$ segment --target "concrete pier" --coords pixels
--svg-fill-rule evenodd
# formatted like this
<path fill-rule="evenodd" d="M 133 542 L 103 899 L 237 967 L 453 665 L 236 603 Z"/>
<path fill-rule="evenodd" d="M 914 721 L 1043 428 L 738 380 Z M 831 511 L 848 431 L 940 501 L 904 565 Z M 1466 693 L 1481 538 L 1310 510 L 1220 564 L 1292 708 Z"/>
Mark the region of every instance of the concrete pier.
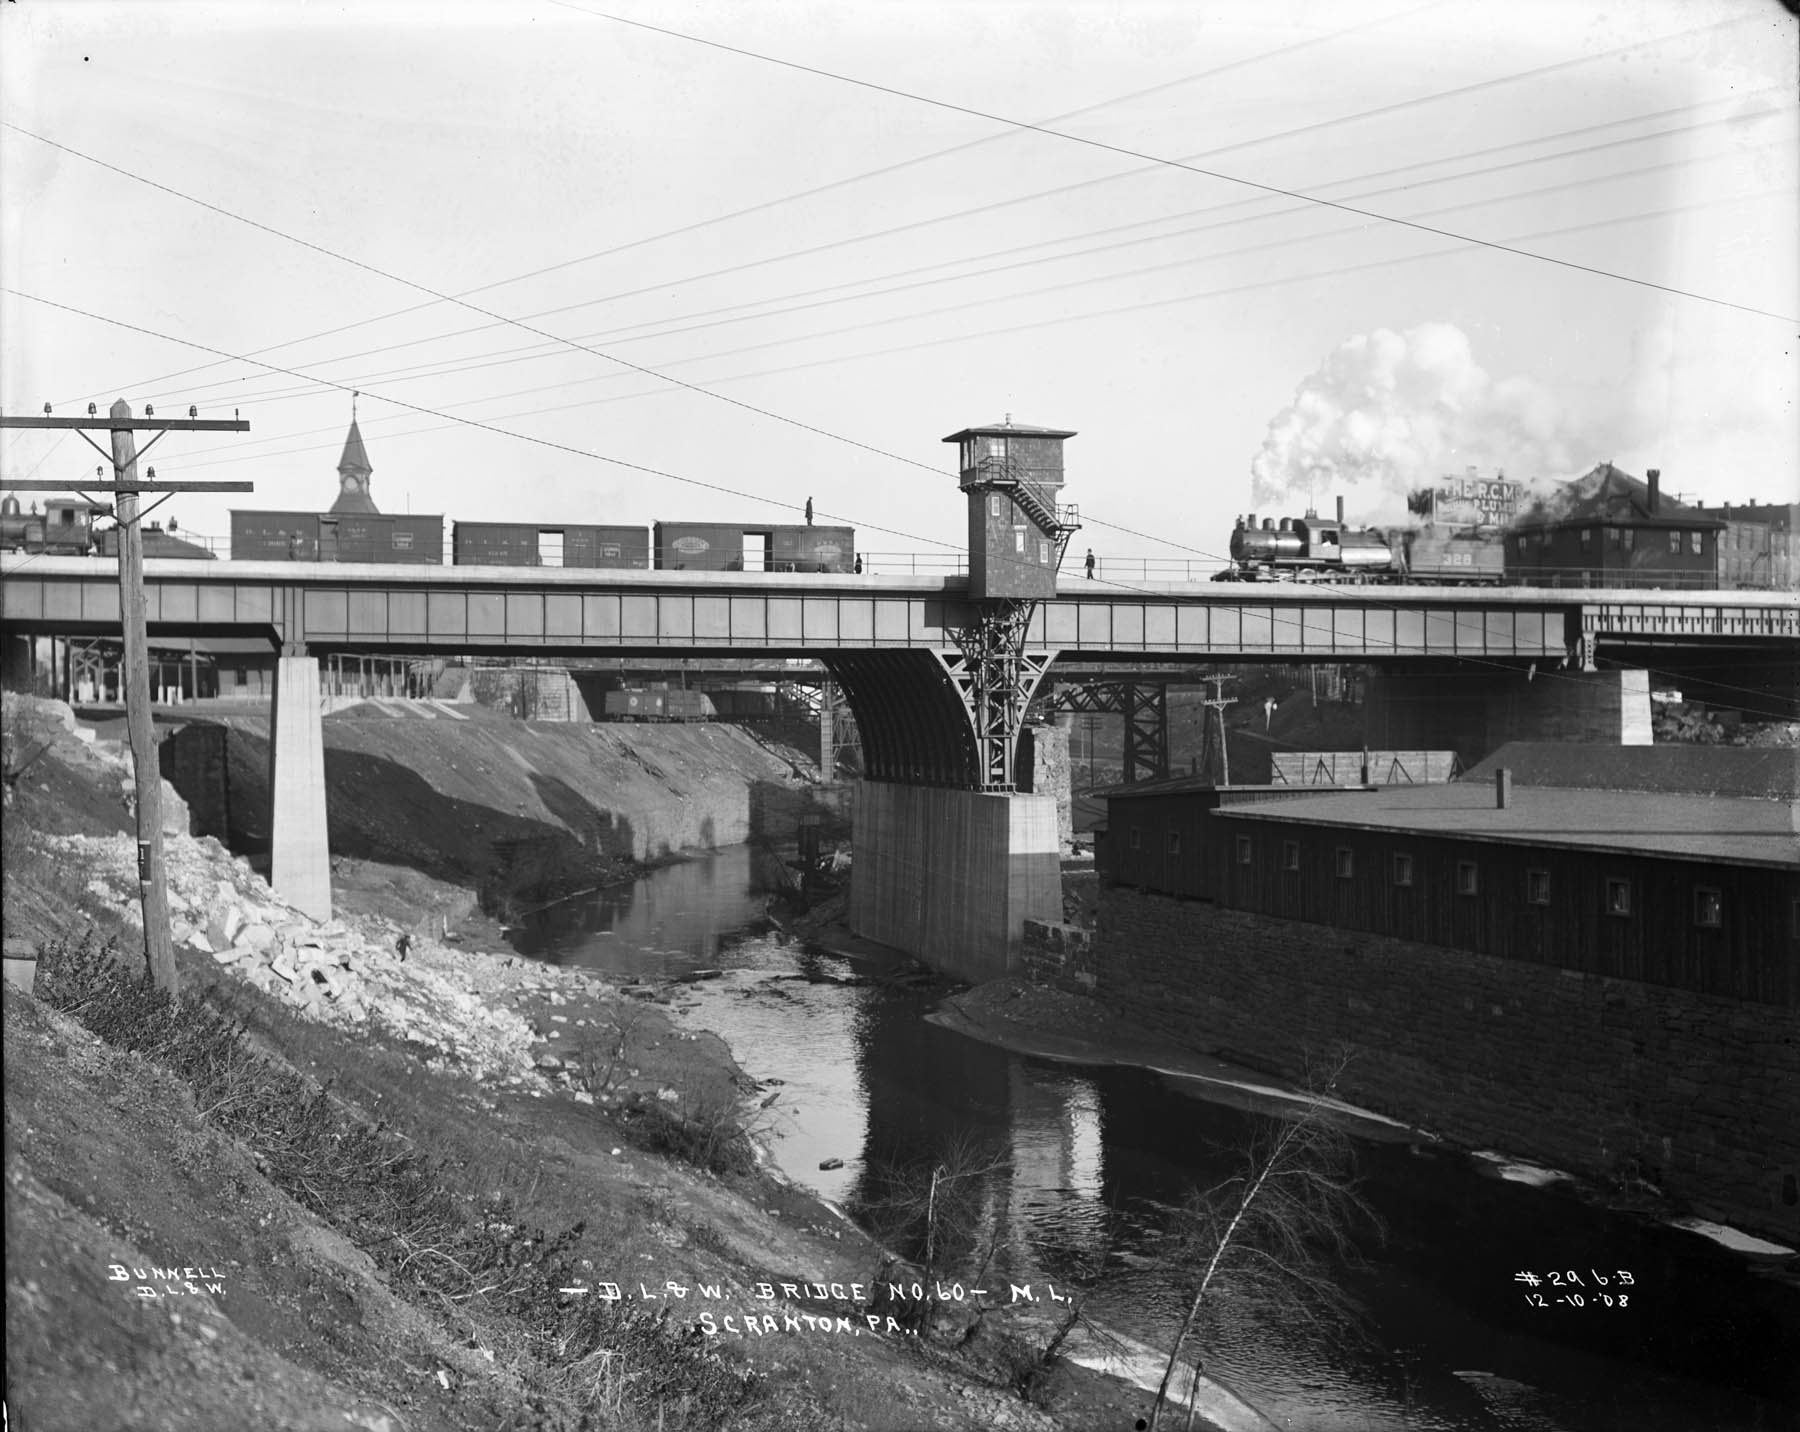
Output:
<path fill-rule="evenodd" d="M 1017 966 L 1024 919 L 1061 919 L 1061 889 L 1057 810 L 1055 796 L 981 792 L 865 780 L 858 789 L 853 824 L 854 865 L 850 897 L 849 922 L 855 933 L 913 954 L 936 970 L 973 982 L 1002 977 Z"/>
<path fill-rule="evenodd" d="M 1365 712 L 1367 744 L 1380 749 L 1453 749 L 1469 765 L 1511 741 L 1575 741 L 1622 745 L 1652 745 L 1648 671 L 1623 669 L 1596 672 L 1540 671 L 1528 679 L 1526 672 L 1378 672 L 1369 682 Z"/>
<path fill-rule="evenodd" d="M 332 910 L 326 797 L 318 663 L 311 656 L 277 656 L 270 726 L 271 856 L 270 883 L 276 895 L 321 922 L 330 918 Z"/>

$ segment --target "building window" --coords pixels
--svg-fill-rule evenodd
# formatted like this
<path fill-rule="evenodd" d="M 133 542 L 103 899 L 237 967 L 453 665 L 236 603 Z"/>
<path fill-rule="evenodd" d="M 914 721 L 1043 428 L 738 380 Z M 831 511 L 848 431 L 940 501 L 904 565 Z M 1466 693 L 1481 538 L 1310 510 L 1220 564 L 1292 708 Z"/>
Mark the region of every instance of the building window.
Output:
<path fill-rule="evenodd" d="M 1181 837 L 1179 831 L 1168 831 L 1167 836 L 1167 853 L 1171 855 L 1179 855 L 1181 851 Z"/>
<path fill-rule="evenodd" d="M 1471 861 L 1459 861 L 1456 870 L 1456 890 L 1459 895 L 1472 896 L 1478 894 L 1479 885 L 1477 864 Z"/>
<path fill-rule="evenodd" d="M 1528 903 L 1536 905 L 1548 905 L 1550 901 L 1550 873 L 1546 870 L 1528 870 L 1526 882 L 1526 898 Z"/>
<path fill-rule="evenodd" d="M 1627 551 L 1632 551 L 1635 547 L 1635 529 L 1628 527 L 1623 530 L 1623 548 Z"/>
<path fill-rule="evenodd" d="M 1141 849 L 1141 828 L 1137 826 L 1132 826 L 1130 832 L 1130 839 L 1129 843 L 1132 850 L 1137 850 Z"/>
<path fill-rule="evenodd" d="M 1336 847 L 1334 854 L 1334 866 L 1335 874 L 1338 879 L 1352 879 L 1354 874 L 1354 862 L 1353 851 L 1348 847 Z"/>
<path fill-rule="evenodd" d="M 1395 886 L 1411 887 L 1413 881 L 1413 859 L 1410 854 L 1396 853 L 1393 857 L 1392 879 Z"/>
<path fill-rule="evenodd" d="M 1624 917 L 1631 915 L 1631 887 L 1628 879 L 1609 878 L 1606 882 L 1605 904 L 1606 914 Z"/>
<path fill-rule="evenodd" d="M 1621 545 L 1622 537 L 1622 532 L 1620 528 L 1616 527 L 1609 527 L 1606 529 L 1609 546 L 1617 547 Z"/>
<path fill-rule="evenodd" d="M 1251 837 L 1240 835 L 1235 839 L 1235 855 L 1237 864 L 1246 866 L 1252 864 L 1253 854 L 1253 845 Z"/>
<path fill-rule="evenodd" d="M 1722 907 L 1722 897 L 1719 889 L 1712 887 L 1696 887 L 1694 891 L 1694 925 L 1706 928 L 1717 928 L 1721 925 Z"/>
<path fill-rule="evenodd" d="M 1680 532 L 1676 530 L 1672 530 L 1668 533 L 1669 543 L 1669 551 L 1674 554 L 1680 553 Z"/>
<path fill-rule="evenodd" d="M 1691 554 L 1697 556 L 1703 554 L 1703 533 L 1699 531 L 1694 531 L 1689 534 Z"/>
<path fill-rule="evenodd" d="M 1580 549 L 1583 553 L 1590 551 L 1593 539 L 1593 529 L 1589 528 L 1580 529 L 1579 540 Z"/>
<path fill-rule="evenodd" d="M 1291 872 L 1300 870 L 1300 851 L 1298 841 L 1283 841 L 1282 853 L 1283 869 Z"/>

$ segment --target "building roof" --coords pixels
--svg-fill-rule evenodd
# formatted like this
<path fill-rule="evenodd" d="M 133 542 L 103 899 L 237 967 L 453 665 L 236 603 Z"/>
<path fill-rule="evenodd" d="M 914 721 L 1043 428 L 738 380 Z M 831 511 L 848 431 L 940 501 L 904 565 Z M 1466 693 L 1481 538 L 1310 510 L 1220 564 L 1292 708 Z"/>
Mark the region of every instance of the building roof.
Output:
<path fill-rule="evenodd" d="M 1718 527 L 1723 523 L 1660 492 L 1655 512 L 1651 510 L 1649 485 L 1608 463 L 1601 463 L 1588 473 L 1540 499 L 1517 518 L 1514 529 L 1592 523 L 1610 523 L 1616 525 L 1662 525 L 1692 527 Z"/>
<path fill-rule="evenodd" d="M 1786 866 L 1800 871 L 1800 816 L 1790 801 L 1707 795 L 1515 786 L 1506 809 L 1497 808 L 1494 786 L 1466 780 L 1445 785 L 1356 790 L 1281 801 L 1222 805 L 1215 814 L 1228 819 L 1444 837 L 1554 849 L 1573 847 L 1632 855 L 1652 854 L 1737 864 Z"/>
<path fill-rule="evenodd" d="M 1764 526 L 1783 531 L 1800 529 L 1800 504 L 1752 503 L 1698 504 L 1695 511 L 1732 523 Z"/>
<path fill-rule="evenodd" d="M 338 467 L 340 474 L 347 470 L 354 470 L 366 475 L 372 473 L 372 467 L 368 461 L 358 423 L 353 416 Z"/>
<path fill-rule="evenodd" d="M 947 436 L 941 441 L 948 442 L 960 442 L 969 437 L 1014 435 L 1040 437 L 1068 438 L 1077 435 L 1075 431 L 1044 428 L 1007 421 L 983 426 L 973 426 Z"/>
<path fill-rule="evenodd" d="M 1800 798 L 1800 749 L 1679 745 L 1625 746 L 1563 742 L 1516 742 L 1507 744 L 1468 771 L 1463 779 L 1471 784 L 1485 783 L 1491 789 L 1495 771 L 1503 767 L 1512 771 L 1514 785 L 1579 790 L 1635 791 L 1793 801 Z"/>

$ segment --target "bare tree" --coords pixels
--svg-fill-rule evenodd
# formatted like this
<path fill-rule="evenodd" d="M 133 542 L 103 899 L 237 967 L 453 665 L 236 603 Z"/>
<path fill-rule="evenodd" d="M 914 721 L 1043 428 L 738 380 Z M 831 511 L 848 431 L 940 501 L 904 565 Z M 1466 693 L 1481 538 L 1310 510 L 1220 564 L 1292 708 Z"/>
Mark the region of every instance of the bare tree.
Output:
<path fill-rule="evenodd" d="M 1192 1339 L 1200 1350 L 1207 1345 L 1206 1329 L 1231 1312 L 1274 1316 L 1342 1328 L 1353 1322 L 1354 1304 L 1334 1276 L 1338 1268 L 1358 1261 L 1350 1235 L 1361 1224 L 1379 1230 L 1379 1222 L 1354 1185 L 1350 1143 L 1323 1097 L 1331 1092 L 1343 1067 L 1341 1061 L 1314 1093 L 1304 1112 L 1291 1121 L 1270 1121 L 1253 1136 L 1242 1170 L 1205 1191 L 1197 1191 L 1177 1214 L 1171 1226 L 1171 1265 L 1185 1273 L 1187 1309 L 1171 1349 L 1149 1423 L 1158 1432 L 1183 1350 Z M 1185 1401 L 1190 1428 L 1204 1359 L 1197 1350 Z"/>

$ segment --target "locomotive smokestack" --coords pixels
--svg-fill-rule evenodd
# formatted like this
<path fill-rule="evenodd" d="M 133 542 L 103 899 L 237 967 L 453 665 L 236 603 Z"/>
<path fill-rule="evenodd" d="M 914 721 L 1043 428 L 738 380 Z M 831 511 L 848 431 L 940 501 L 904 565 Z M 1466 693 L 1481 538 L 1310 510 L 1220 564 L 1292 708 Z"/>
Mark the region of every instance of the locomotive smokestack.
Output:
<path fill-rule="evenodd" d="M 1659 511 L 1660 501 L 1660 469 L 1652 468 L 1647 470 L 1646 476 L 1648 485 L 1648 512 L 1653 515 Z"/>

